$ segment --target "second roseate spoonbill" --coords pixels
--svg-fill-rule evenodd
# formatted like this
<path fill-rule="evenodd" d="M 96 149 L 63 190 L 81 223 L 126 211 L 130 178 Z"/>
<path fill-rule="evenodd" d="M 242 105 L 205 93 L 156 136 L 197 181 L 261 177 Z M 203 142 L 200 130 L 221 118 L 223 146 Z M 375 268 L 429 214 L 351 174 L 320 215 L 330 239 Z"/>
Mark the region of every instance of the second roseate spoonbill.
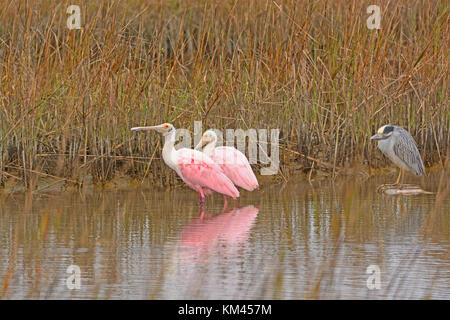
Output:
<path fill-rule="evenodd" d="M 205 205 L 205 195 L 209 195 L 214 191 L 234 199 L 239 198 L 239 192 L 230 179 L 224 173 L 220 167 L 208 156 L 203 153 L 196 150 L 185 148 L 177 150 L 174 147 L 176 130 L 172 124 L 166 123 L 157 126 L 137 127 L 131 128 L 132 131 L 153 130 L 163 134 L 165 141 L 162 153 L 162 156 L 165 163 L 176 172 L 187 185 L 198 192 L 201 206 Z"/>
<path fill-rule="evenodd" d="M 206 155 L 211 157 L 222 169 L 229 179 L 237 186 L 249 191 L 253 191 L 254 189 L 259 188 L 259 185 L 256 176 L 252 170 L 248 160 L 242 152 L 233 147 L 226 146 L 216 147 L 217 139 L 216 133 L 212 130 L 207 130 L 203 135 L 200 142 L 195 148 L 198 149 L 205 144 L 203 151 Z"/>

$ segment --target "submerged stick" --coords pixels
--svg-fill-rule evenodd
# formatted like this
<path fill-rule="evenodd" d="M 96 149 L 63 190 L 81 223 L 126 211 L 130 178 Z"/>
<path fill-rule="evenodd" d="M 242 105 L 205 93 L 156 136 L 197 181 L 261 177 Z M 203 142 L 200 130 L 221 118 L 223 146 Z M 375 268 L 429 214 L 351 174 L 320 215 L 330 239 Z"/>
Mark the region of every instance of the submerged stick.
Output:
<path fill-rule="evenodd" d="M 377 192 L 382 193 L 389 195 L 405 195 L 426 194 L 435 194 L 432 192 L 426 191 L 421 188 L 418 186 L 409 184 L 405 185 L 387 184 L 382 184 L 384 185 L 381 185 L 377 188 Z"/>

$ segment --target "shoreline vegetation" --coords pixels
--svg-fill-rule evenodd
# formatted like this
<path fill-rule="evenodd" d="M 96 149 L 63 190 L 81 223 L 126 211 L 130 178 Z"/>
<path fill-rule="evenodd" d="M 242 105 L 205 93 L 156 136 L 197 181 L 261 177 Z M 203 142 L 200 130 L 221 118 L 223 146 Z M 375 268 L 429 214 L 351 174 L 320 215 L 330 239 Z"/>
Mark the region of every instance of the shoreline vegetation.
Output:
<path fill-rule="evenodd" d="M 193 129 L 194 121 L 201 121 L 204 129 L 280 129 L 279 145 L 280 165 L 279 175 L 266 179 L 287 179 L 298 172 L 306 179 L 321 172 L 333 177 L 353 171 L 376 172 L 391 165 L 369 138 L 384 124 L 399 125 L 411 132 L 418 146 L 426 167 L 447 168 L 450 155 L 449 58 L 449 4 L 445 1 L 377 1 L 382 10 L 381 30 L 369 30 L 366 25 L 368 1 L 233 1 L 229 0 L 217 1 L 94 1 L 81 4 L 81 30 L 68 30 L 67 23 L 69 1 L 30 1 L 0 0 L 0 190 L 19 184 L 28 190 L 37 190 L 41 181 L 75 187 L 88 183 L 104 185 L 122 177 L 161 186 L 178 185 L 178 178 L 161 160 L 162 137 L 154 133 L 137 134 L 130 132 L 130 127 L 170 122 L 177 128 Z M 260 164 L 254 167 L 259 173 Z"/>
<path fill-rule="evenodd" d="M 92 175 L 88 174 L 84 176 L 81 184 L 73 183 L 65 178 L 47 175 L 40 173 L 33 190 L 27 189 L 22 180 L 16 179 L 7 179 L 0 189 L 0 194 L 6 195 L 19 193 L 42 194 L 58 194 L 76 192 L 87 193 L 101 191 L 119 191 L 136 190 L 140 192 L 145 191 L 153 191 L 157 192 L 166 191 L 172 191 L 182 188 L 193 191 L 180 179 L 175 179 L 172 184 L 163 185 L 159 185 L 144 176 L 138 177 L 133 177 L 126 173 L 122 173 L 116 172 L 114 177 L 105 182 L 101 182 L 95 181 Z M 258 182 L 262 187 L 276 184 L 283 188 L 288 182 L 296 183 L 300 183 L 311 187 L 318 186 L 327 181 L 340 182 L 357 180 L 361 183 L 375 177 L 383 177 L 384 181 L 388 184 L 394 181 L 398 175 L 398 168 L 392 167 L 371 168 L 367 166 L 358 166 L 360 167 L 340 168 L 338 173 L 334 175 L 331 170 L 319 170 L 314 169 L 307 172 L 290 167 L 290 171 L 289 176 L 277 175 L 257 175 Z M 407 174 L 405 181 L 410 184 L 419 187 L 430 184 L 424 180 L 431 175 L 436 179 L 444 179 L 445 182 L 437 185 L 437 189 L 430 189 L 426 187 L 421 192 L 435 194 L 444 193 L 448 195 L 450 191 L 450 187 L 446 181 L 450 179 L 449 161 L 447 161 L 444 168 L 439 164 L 426 168 L 426 173 L 427 177 L 418 177 L 412 174 Z M 245 194 L 250 193 L 245 190 Z M 379 186 L 388 186 L 384 184 Z"/>

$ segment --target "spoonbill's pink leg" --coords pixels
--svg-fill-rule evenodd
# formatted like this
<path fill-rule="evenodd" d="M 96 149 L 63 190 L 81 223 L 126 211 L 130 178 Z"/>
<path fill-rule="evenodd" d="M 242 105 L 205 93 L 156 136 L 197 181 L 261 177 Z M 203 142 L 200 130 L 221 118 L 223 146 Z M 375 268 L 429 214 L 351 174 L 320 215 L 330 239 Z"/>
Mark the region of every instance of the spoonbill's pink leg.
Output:
<path fill-rule="evenodd" d="M 202 209 L 201 208 L 199 216 L 199 220 L 202 221 L 205 215 L 205 211 L 206 210 Z"/>
<path fill-rule="evenodd" d="M 224 194 L 224 204 L 223 211 L 221 212 L 225 212 L 227 208 L 227 198 Z"/>
<path fill-rule="evenodd" d="M 205 196 L 203 191 L 201 187 L 198 189 L 199 195 L 199 202 L 202 207 L 204 207 L 205 203 Z"/>
<path fill-rule="evenodd" d="M 240 205 L 240 198 L 238 198 L 237 205 L 238 208 L 242 207 Z"/>

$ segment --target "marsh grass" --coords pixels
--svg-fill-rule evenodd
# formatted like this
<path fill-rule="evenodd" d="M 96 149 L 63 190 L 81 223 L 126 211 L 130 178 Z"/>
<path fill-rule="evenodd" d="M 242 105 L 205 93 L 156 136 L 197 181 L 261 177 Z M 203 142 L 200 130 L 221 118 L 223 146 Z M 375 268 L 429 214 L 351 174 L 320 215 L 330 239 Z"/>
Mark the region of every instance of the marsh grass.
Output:
<path fill-rule="evenodd" d="M 132 134 L 129 127 L 171 122 L 177 127 L 192 129 L 194 120 L 201 120 L 204 128 L 280 128 L 282 173 L 290 174 L 290 163 L 307 171 L 313 167 L 339 173 L 339 168 L 361 163 L 373 167 L 383 166 L 386 161 L 368 139 L 379 126 L 388 123 L 400 125 L 409 130 L 417 141 L 426 165 L 444 163 L 450 140 L 450 111 L 448 105 L 448 77 L 449 7 L 447 1 L 376 1 L 382 9 L 381 30 L 369 30 L 366 25 L 368 1 L 193 1 L 96 1 L 81 5 L 82 30 L 69 30 L 66 26 L 68 1 L 24 1 L 0 0 L 0 174 L 0 182 L 21 180 L 28 189 L 35 189 L 39 178 L 48 177 L 81 186 L 91 176 L 94 182 L 105 183 L 120 173 L 140 179 L 151 178 L 158 185 L 174 185 L 176 176 L 159 161 L 161 138 L 156 134 Z"/>

